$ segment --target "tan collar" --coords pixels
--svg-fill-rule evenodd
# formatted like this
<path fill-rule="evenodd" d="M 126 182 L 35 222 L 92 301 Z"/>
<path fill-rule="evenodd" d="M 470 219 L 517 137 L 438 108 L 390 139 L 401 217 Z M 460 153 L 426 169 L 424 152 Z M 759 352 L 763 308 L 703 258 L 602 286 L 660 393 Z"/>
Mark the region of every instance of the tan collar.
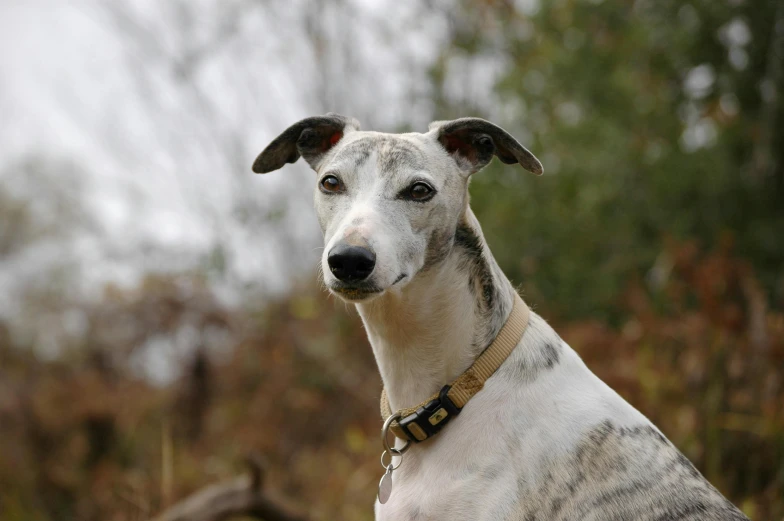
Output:
<path fill-rule="evenodd" d="M 395 436 L 405 441 L 421 442 L 431 437 L 441 430 L 454 416 L 458 415 L 467 402 L 483 388 L 485 382 L 501 366 L 521 340 L 528 325 L 530 310 L 520 297 L 515 293 L 514 305 L 507 321 L 490 346 L 485 349 L 470 367 L 450 384 L 445 385 L 440 392 L 416 406 L 399 410 L 394 415 L 399 419 L 391 423 L 390 428 Z M 386 420 L 393 416 L 385 389 L 382 391 L 380 404 L 382 419 Z"/>

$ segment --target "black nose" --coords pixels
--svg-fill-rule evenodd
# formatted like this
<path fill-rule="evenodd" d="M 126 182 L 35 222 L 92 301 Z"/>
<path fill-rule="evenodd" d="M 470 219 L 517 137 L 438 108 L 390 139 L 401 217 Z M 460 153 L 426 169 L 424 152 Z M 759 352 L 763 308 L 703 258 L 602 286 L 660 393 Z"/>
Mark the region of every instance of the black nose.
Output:
<path fill-rule="evenodd" d="M 375 266 L 376 256 L 372 251 L 366 248 L 358 246 L 352 246 L 344 244 L 337 244 L 330 252 L 328 256 L 328 264 L 332 273 L 340 280 L 345 282 L 360 281 L 366 279 L 372 272 Z"/>

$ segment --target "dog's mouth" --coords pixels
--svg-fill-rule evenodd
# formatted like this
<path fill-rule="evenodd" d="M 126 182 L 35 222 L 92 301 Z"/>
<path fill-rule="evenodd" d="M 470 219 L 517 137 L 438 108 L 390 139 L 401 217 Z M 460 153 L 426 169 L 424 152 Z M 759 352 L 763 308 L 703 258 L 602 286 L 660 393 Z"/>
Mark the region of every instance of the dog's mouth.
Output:
<path fill-rule="evenodd" d="M 329 290 L 336 294 L 345 300 L 358 302 L 370 299 L 383 293 L 384 289 L 378 287 L 370 284 L 346 284 L 339 283 L 329 285 Z"/>
<path fill-rule="evenodd" d="M 386 288 L 382 288 L 374 284 L 364 283 L 345 283 L 337 281 L 328 285 L 330 290 L 345 300 L 349 301 L 358 302 L 368 300 L 377 297 L 386 291 Z M 390 288 L 396 285 L 405 279 L 407 275 L 403 273 L 389 286 Z"/>

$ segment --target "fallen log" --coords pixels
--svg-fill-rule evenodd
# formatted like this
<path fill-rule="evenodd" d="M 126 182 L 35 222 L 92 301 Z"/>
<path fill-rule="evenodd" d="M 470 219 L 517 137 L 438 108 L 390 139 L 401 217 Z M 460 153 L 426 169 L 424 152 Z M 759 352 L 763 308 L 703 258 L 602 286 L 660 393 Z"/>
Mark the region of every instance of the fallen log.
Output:
<path fill-rule="evenodd" d="M 241 516 L 254 518 L 266 521 L 309 521 L 308 518 L 264 494 L 263 489 L 265 470 L 263 460 L 257 456 L 251 456 L 246 459 L 249 469 L 249 474 L 221 483 L 211 485 L 197 491 L 160 514 L 151 521 L 221 521 Z"/>

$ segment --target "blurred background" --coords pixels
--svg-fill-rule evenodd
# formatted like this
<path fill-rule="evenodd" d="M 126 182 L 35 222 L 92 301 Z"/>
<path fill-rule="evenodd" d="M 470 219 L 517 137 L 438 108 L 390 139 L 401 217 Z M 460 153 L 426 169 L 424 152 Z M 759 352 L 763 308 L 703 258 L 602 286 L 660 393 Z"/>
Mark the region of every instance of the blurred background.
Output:
<path fill-rule="evenodd" d="M 591 369 L 657 424 L 723 493 L 757 521 L 784 518 L 784 0 L 436 0 L 412 2 L 356 0 L 265 2 L 254 0 L 81 1 L 5 0 L 0 7 L 0 278 L 0 520 L 144 520 L 207 484 L 239 474 L 244 456 L 255 451 L 268 459 L 268 485 L 316 519 L 370 520 L 378 480 L 380 379 L 356 311 L 321 291 L 316 274 L 321 238 L 311 204 L 314 177 L 302 162 L 263 177 L 249 171 L 255 155 L 288 125 L 304 117 L 334 111 L 358 118 L 365 130 L 424 131 L 431 120 L 480 115 L 506 128 L 542 160 L 546 174 L 539 179 L 495 162 L 472 180 L 472 204 L 497 260 L 528 301 L 579 352 Z"/>

